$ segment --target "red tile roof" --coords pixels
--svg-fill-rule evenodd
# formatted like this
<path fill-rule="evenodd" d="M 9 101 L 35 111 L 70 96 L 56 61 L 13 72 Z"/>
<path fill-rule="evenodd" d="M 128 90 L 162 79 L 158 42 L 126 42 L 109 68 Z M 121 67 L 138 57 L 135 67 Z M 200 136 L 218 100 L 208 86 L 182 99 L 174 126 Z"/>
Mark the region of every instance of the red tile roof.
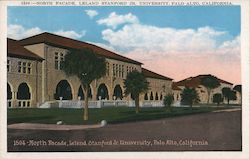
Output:
<path fill-rule="evenodd" d="M 20 45 L 18 41 L 11 39 L 8 38 L 7 41 L 7 55 L 11 57 L 15 57 L 28 59 L 37 60 L 42 60 L 44 59 L 39 56 L 26 49 L 22 46 Z"/>
<path fill-rule="evenodd" d="M 172 90 L 182 90 L 182 89 L 178 87 L 176 82 L 173 82 L 172 85 Z"/>
<path fill-rule="evenodd" d="M 195 88 L 193 87 L 199 87 L 197 86 L 201 85 L 201 80 L 202 78 L 207 76 L 211 76 L 215 77 L 215 76 L 208 74 L 210 75 L 199 75 L 195 77 L 190 77 L 185 79 L 175 83 L 177 84 L 175 85 L 180 86 L 191 87 Z M 232 83 L 225 81 L 216 77 L 219 81 L 220 83 L 224 83 L 228 84 L 233 85 Z"/>
<path fill-rule="evenodd" d="M 144 68 L 142 68 L 142 73 L 147 77 L 160 79 L 167 80 L 174 80 L 170 78 L 156 73 L 151 71 Z"/>
<path fill-rule="evenodd" d="M 45 43 L 49 45 L 62 47 L 63 48 L 79 49 L 88 48 L 93 49 L 97 54 L 98 55 L 103 56 L 107 58 L 114 59 L 122 61 L 140 65 L 143 64 L 139 62 L 120 55 L 108 50 L 102 48 L 98 46 L 88 43 L 76 40 L 61 36 L 45 32 L 31 37 L 20 40 L 20 43 L 23 45 L 28 45 L 40 43 Z"/>

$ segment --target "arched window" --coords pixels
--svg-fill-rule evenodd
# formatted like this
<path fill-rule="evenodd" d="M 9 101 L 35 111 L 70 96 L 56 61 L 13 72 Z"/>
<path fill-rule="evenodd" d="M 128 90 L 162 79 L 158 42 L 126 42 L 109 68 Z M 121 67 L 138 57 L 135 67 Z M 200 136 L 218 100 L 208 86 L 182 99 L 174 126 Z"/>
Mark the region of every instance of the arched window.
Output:
<path fill-rule="evenodd" d="M 144 100 L 148 100 L 148 95 L 149 94 L 145 93 L 144 98 Z"/>
<path fill-rule="evenodd" d="M 122 101 L 123 95 L 122 90 L 120 85 L 116 85 L 115 87 L 113 96 L 115 96 L 115 99 L 121 99 Z"/>
<path fill-rule="evenodd" d="M 55 98 L 57 100 L 61 99 L 59 98 L 62 97 L 62 100 L 72 100 L 72 92 L 71 87 L 67 80 L 62 80 L 57 84 Z"/>
<path fill-rule="evenodd" d="M 97 100 L 102 99 L 109 99 L 108 90 L 105 84 L 101 84 L 98 88 L 97 99 L 96 97 Z"/>

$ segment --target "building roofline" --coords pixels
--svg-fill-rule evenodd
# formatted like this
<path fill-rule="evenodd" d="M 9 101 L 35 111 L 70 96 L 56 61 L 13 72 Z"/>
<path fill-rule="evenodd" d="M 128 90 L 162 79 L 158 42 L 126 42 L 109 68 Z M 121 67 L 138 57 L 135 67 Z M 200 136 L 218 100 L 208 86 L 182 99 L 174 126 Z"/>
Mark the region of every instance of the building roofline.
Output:
<path fill-rule="evenodd" d="M 159 74 L 144 68 L 142 68 L 142 72 L 146 77 L 160 79 L 168 80 L 172 81 L 173 79 Z"/>
<path fill-rule="evenodd" d="M 131 59 L 116 53 L 112 51 L 105 48 L 103 48 L 94 44 L 89 43 L 74 39 L 54 34 L 48 32 L 45 32 L 29 37 L 19 40 L 19 42 L 23 45 L 31 45 L 41 43 L 43 43 L 54 46 L 59 46 L 64 48 L 79 49 L 86 47 L 91 47 L 89 48 L 105 51 L 103 52 L 96 52 L 99 56 L 103 56 L 107 58 L 113 59 L 121 61 L 135 64 L 142 65 L 142 63 Z M 53 41 L 50 40 L 51 37 L 56 38 L 61 38 L 69 41 L 69 42 L 68 46 L 64 45 L 61 43 Z M 77 44 L 77 46 L 75 46 L 75 48 L 73 43 Z M 32 39 L 36 39 L 34 41 L 30 40 Z M 83 46 L 84 45 L 86 46 Z"/>

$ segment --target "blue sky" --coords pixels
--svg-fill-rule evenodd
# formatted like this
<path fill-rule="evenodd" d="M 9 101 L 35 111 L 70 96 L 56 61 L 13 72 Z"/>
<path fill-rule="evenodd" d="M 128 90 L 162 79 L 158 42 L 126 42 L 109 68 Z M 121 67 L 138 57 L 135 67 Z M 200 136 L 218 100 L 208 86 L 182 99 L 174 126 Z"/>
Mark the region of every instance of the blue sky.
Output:
<path fill-rule="evenodd" d="M 228 31 L 230 35 L 237 36 L 240 32 L 240 6 L 212 7 L 185 7 L 181 6 L 179 7 L 8 7 L 8 24 L 19 24 L 27 28 L 38 27 L 44 30 L 53 31 L 60 29 L 67 30 L 74 30 L 79 33 L 82 30 L 86 30 L 86 36 L 80 39 L 83 40 L 98 42 L 103 42 L 101 36 L 101 31 L 106 27 L 101 25 L 96 25 L 96 20 L 108 16 L 111 12 L 115 12 L 118 14 L 124 14 L 131 13 L 137 16 L 143 24 L 152 25 L 159 27 L 172 27 L 178 29 L 192 28 L 195 29 L 205 26 L 209 26 L 219 30 L 223 30 Z M 98 15 L 92 19 L 83 11 L 89 9 L 98 11 Z"/>
<path fill-rule="evenodd" d="M 146 7 L 142 6 L 138 7 L 105 7 L 101 6 L 95 7 L 86 7 L 80 6 L 66 7 L 16 7 L 12 6 L 8 8 L 8 37 L 16 39 L 20 39 L 37 34 L 45 31 L 95 44 L 141 62 L 144 63 L 144 67 L 178 80 L 199 74 L 210 73 L 225 78 L 232 82 L 240 83 L 240 6 L 198 6 L 193 7 L 181 6 L 168 6 L 156 7 L 150 6 Z M 192 62 L 188 60 L 190 58 Z"/>

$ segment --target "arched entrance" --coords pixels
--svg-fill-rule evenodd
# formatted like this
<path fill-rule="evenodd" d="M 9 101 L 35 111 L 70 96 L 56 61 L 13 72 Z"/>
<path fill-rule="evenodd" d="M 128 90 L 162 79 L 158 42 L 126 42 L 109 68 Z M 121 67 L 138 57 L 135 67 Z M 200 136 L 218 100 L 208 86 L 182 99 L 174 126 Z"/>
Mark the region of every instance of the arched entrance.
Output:
<path fill-rule="evenodd" d="M 161 92 L 160 99 L 161 100 L 163 100 L 163 96 Z"/>
<path fill-rule="evenodd" d="M 150 96 L 150 100 L 153 100 L 153 93 L 151 91 Z"/>
<path fill-rule="evenodd" d="M 158 95 L 158 93 L 156 91 L 155 100 L 159 100 Z"/>
<path fill-rule="evenodd" d="M 84 100 L 85 96 L 84 98 L 84 93 L 81 85 L 78 90 L 78 97 L 81 97 L 81 100 Z"/>
<path fill-rule="evenodd" d="M 108 90 L 105 84 L 102 84 L 98 87 L 98 91 L 96 99 L 99 100 L 99 98 L 102 99 L 109 99 Z"/>
<path fill-rule="evenodd" d="M 62 97 L 62 100 L 72 100 L 72 91 L 70 85 L 67 80 L 61 80 L 57 85 L 56 89 L 55 98 L 57 100 L 61 99 L 59 98 Z"/>
<path fill-rule="evenodd" d="M 30 107 L 30 103 L 31 95 L 30 90 L 27 84 L 28 83 L 21 83 L 18 88 L 17 96 L 18 102 L 18 107 Z"/>
<path fill-rule="evenodd" d="M 115 99 L 119 99 L 122 100 L 123 96 L 122 90 L 120 86 L 121 85 L 116 85 L 115 87 L 113 96 L 115 96 Z"/>
<path fill-rule="evenodd" d="M 12 98 L 12 93 L 11 88 L 8 82 L 7 84 L 7 97 L 8 103 L 8 107 L 12 107 L 12 100 L 11 102 Z"/>

